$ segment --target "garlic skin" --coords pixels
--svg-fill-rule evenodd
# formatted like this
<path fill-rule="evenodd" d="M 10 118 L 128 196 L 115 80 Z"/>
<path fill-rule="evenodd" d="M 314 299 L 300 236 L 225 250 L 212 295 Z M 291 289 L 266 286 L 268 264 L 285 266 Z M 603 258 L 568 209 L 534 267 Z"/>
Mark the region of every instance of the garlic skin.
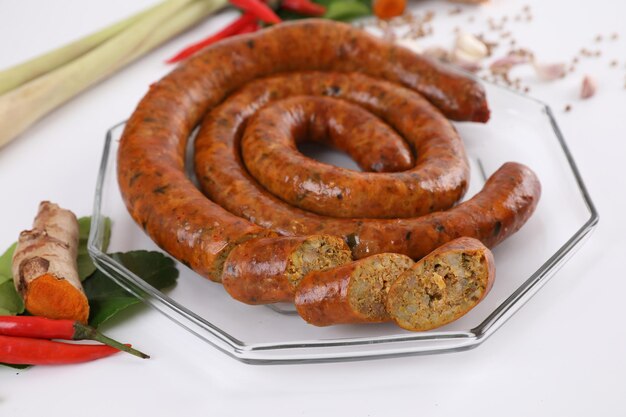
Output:
<path fill-rule="evenodd" d="M 460 50 L 455 50 L 452 55 L 451 63 L 455 64 L 464 70 L 475 73 L 479 71 L 482 67 L 477 60 L 475 60 L 473 56 L 467 54 Z"/>
<path fill-rule="evenodd" d="M 526 55 L 513 54 L 509 54 L 492 62 L 489 67 L 490 71 L 495 75 L 503 75 L 507 74 L 515 66 L 525 64 L 530 62 L 530 58 Z"/>
<path fill-rule="evenodd" d="M 415 53 L 420 54 L 424 53 L 425 51 L 424 47 L 417 41 L 413 39 L 404 38 L 400 38 L 395 40 L 395 43 L 398 45 L 408 49 Z"/>
<path fill-rule="evenodd" d="M 539 78 L 545 81 L 552 81 L 560 78 L 564 78 L 566 74 L 566 64 L 562 63 L 540 64 L 533 60 L 533 65 L 537 74 Z"/>
<path fill-rule="evenodd" d="M 476 62 L 488 56 L 489 52 L 487 45 L 475 36 L 465 32 L 462 32 L 457 35 L 454 52 L 463 55 L 464 59 Z"/>
<path fill-rule="evenodd" d="M 452 59 L 450 51 L 442 47 L 436 46 L 432 46 L 425 49 L 422 53 L 425 56 L 436 59 L 440 61 L 446 62 L 450 62 Z"/>
<path fill-rule="evenodd" d="M 597 90 L 597 84 L 594 78 L 586 74 L 582 82 L 580 93 L 580 99 L 588 99 L 594 96 Z"/>

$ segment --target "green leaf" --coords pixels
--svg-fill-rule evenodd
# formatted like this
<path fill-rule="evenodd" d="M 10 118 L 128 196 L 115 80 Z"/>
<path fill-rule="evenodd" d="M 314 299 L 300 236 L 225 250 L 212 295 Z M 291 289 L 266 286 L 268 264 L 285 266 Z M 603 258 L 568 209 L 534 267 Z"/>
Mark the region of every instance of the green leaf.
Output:
<path fill-rule="evenodd" d="M 328 19 L 345 21 L 346 20 L 351 20 L 356 18 L 371 15 L 371 10 L 369 5 L 364 2 L 356 0 L 351 0 L 349 1 L 333 1 L 328 4 L 326 13 L 323 17 Z"/>
<path fill-rule="evenodd" d="M 90 325 L 97 327 L 114 316 L 119 312 L 141 301 L 127 292 L 103 273 L 98 270 L 83 283 L 90 305 Z M 123 253 L 115 253 L 110 255 L 116 260 L 157 289 L 163 289 L 174 285 L 179 273 L 173 260 L 159 252 L 139 250 Z"/>
<path fill-rule="evenodd" d="M 12 280 L 12 260 L 13 254 L 18 243 L 16 242 L 10 246 L 0 257 L 0 285 L 6 281 Z"/>
<path fill-rule="evenodd" d="M 78 219 L 79 229 L 79 240 L 77 261 L 79 278 L 83 281 L 97 270 L 87 250 L 87 243 L 90 231 L 91 217 L 87 216 L 88 217 L 82 217 Z M 107 216 L 104 221 L 104 230 L 103 253 L 107 250 L 109 244 L 111 232 L 111 220 Z"/>
<path fill-rule="evenodd" d="M 0 313 L 3 315 L 13 315 L 20 314 L 24 312 L 24 305 L 22 300 L 20 296 L 17 292 L 14 285 L 13 281 L 12 279 L 1 284 L 0 285 Z"/>

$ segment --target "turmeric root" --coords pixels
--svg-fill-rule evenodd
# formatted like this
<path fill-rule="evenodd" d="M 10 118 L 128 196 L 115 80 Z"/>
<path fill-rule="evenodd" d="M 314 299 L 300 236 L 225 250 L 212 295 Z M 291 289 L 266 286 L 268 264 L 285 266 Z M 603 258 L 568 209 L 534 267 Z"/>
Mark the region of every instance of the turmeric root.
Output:
<path fill-rule="evenodd" d="M 61 208 L 56 204 L 45 201 L 40 204 L 38 213 L 34 220 L 33 229 L 21 232 L 12 262 L 12 270 L 14 283 L 19 294 L 23 297 L 26 310 L 33 315 L 56 319 L 68 319 L 86 323 L 89 315 L 89 305 L 80 281 L 77 268 L 77 256 L 79 233 L 79 226 L 75 215 L 70 211 Z"/>

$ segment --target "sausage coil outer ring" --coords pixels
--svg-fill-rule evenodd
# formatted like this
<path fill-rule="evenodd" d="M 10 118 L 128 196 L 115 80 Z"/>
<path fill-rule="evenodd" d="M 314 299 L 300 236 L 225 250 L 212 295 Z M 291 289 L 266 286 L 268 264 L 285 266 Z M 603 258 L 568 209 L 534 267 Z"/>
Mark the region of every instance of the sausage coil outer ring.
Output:
<path fill-rule="evenodd" d="M 234 247 L 250 239 L 298 234 L 297 230 L 282 230 L 279 224 L 272 231 L 264 220 L 246 216 L 260 225 L 232 213 L 206 198 L 184 174 L 184 156 L 187 139 L 202 117 L 233 92 L 254 79 L 284 72 L 317 70 L 321 71 L 358 72 L 405 86 L 422 94 L 448 117 L 457 120 L 487 121 L 489 114 L 483 89 L 475 81 L 400 47 L 388 44 L 348 25 L 322 20 L 309 20 L 279 25 L 257 33 L 218 43 L 185 63 L 150 88 L 127 123 L 118 152 L 118 180 L 124 201 L 131 215 L 160 247 L 201 274 L 215 280 L 220 280 L 224 260 Z M 465 233 L 485 239 L 487 244 L 495 244 L 519 228 L 533 211 L 539 192 L 538 182 L 530 170 L 520 165 L 506 165 L 469 210 L 460 209 L 463 204 L 443 214 L 444 218 L 426 216 L 416 224 L 395 220 L 356 223 L 346 218 L 331 234 L 347 237 L 356 257 L 384 251 L 383 238 L 394 251 L 416 257 L 433 245 Z M 312 224 L 302 226 L 302 231 L 309 235 Z M 479 208 L 479 215 L 470 213 Z M 437 232 L 437 238 L 428 235 Z"/>

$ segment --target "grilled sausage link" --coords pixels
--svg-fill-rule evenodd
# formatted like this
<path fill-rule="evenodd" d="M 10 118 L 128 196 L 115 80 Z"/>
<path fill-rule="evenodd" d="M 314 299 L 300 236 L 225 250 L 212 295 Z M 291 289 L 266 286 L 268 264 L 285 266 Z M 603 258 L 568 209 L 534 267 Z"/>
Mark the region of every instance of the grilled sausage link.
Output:
<path fill-rule="evenodd" d="M 236 247 L 229 255 L 224 266 L 224 272 L 222 278 L 222 283 L 229 294 L 239 301 L 249 304 L 263 304 L 281 302 L 293 302 L 295 291 L 301 280 L 308 272 L 328 269 L 352 261 L 350 249 L 343 240 L 335 236 L 321 235 L 313 235 L 304 237 L 293 237 L 263 238 L 250 240 Z"/>
<path fill-rule="evenodd" d="M 283 72 L 309 70 L 359 72 L 403 85 L 422 94 L 450 118 L 461 120 L 487 121 L 489 112 L 483 89 L 478 83 L 431 60 L 414 54 L 408 50 L 385 42 L 348 25 L 324 20 L 310 20 L 278 25 L 267 30 L 218 43 L 185 63 L 151 87 L 127 123 L 118 150 L 118 180 L 123 198 L 131 215 L 159 246 L 201 274 L 219 281 L 225 258 L 236 245 L 254 238 L 275 236 L 274 232 L 232 214 L 205 198 L 184 174 L 184 155 L 188 137 L 205 113 L 213 108 L 231 93 L 253 79 Z"/>
<path fill-rule="evenodd" d="M 318 74 L 311 82 L 302 85 L 305 96 L 291 97 L 266 104 L 249 120 L 241 141 L 242 157 L 246 168 L 254 178 L 272 194 L 292 205 L 322 215 L 351 218 L 385 218 L 414 217 L 451 207 L 464 193 L 468 183 L 469 169 L 460 138 L 447 120 L 422 97 L 408 90 L 359 76 L 342 75 L 335 77 Z M 371 136 L 381 124 L 393 132 L 392 126 L 403 136 L 418 155 L 416 164 L 403 172 L 383 173 L 359 172 L 315 161 L 297 151 L 296 142 L 304 140 L 322 141 L 326 138 L 357 158 L 365 151 L 381 160 L 395 160 L 401 157 L 378 152 L 382 142 L 387 144 L 386 135 Z M 386 104 L 395 104 L 380 114 L 387 119 L 393 111 L 412 116 L 409 123 L 391 123 L 391 128 L 370 114 L 378 122 L 373 126 L 363 122 L 366 111 L 357 106 L 335 98 L 313 96 L 326 93 L 328 84 L 334 78 L 343 88 L 336 96 L 343 97 L 365 90 L 371 93 L 372 83 L 385 92 Z M 234 122 L 227 117 L 232 106 L 249 107 L 241 102 L 242 95 L 256 102 L 263 97 L 282 97 L 284 88 L 258 80 L 265 88 L 266 94 L 251 96 L 247 87 L 233 97 L 234 105 L 228 102 L 214 111 L 214 115 L 207 120 L 208 131 L 216 120 Z M 368 147 L 363 138 L 376 143 L 375 147 Z M 294 91 L 293 81 L 284 80 L 290 84 L 289 91 Z M 203 131 L 199 143 L 206 141 Z M 300 82 L 309 77 L 295 77 Z M 246 122 L 239 115 L 236 122 Z M 235 137 L 231 143 L 238 142 Z"/>

